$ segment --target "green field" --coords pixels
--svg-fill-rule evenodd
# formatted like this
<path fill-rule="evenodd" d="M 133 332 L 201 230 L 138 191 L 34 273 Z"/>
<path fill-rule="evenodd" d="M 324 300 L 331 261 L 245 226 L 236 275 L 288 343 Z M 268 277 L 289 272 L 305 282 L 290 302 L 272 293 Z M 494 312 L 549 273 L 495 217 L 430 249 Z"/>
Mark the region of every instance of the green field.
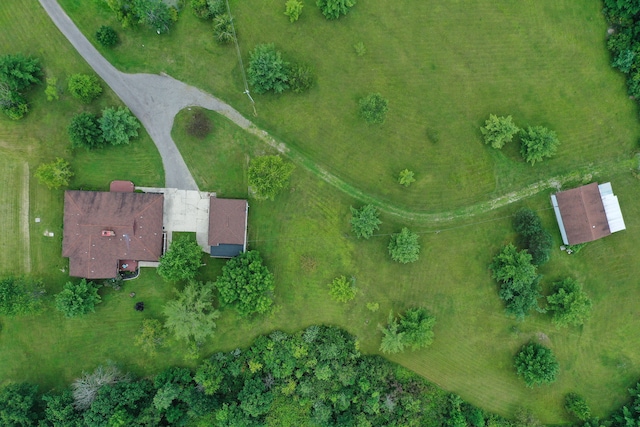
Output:
<path fill-rule="evenodd" d="M 610 69 L 600 2 L 542 1 L 524 3 L 482 1 L 360 2 L 347 17 L 328 23 L 309 0 L 298 23 L 289 24 L 281 1 L 232 1 L 244 57 L 257 42 L 273 42 L 292 60 L 308 62 L 316 69 L 317 84 L 309 93 L 256 96 L 258 116 L 251 120 L 302 154 L 305 165 L 323 167 L 363 192 L 393 206 L 417 213 L 445 213 L 479 205 L 474 216 L 437 224 L 383 214 L 380 236 L 361 242 L 349 235 L 349 207 L 361 204 L 299 165 L 293 175 L 290 189 L 272 202 L 250 201 L 249 247 L 260 250 L 276 278 L 276 314 L 246 322 L 224 311 L 215 337 L 206 344 L 203 354 L 247 345 L 258 335 L 278 328 L 291 332 L 314 323 L 338 325 L 357 335 L 364 352 L 376 353 L 380 337 L 378 329 L 390 312 L 421 304 L 437 315 L 436 340 L 429 349 L 390 357 L 477 406 L 509 417 L 520 407 L 530 408 L 544 423 L 567 423 L 561 397 L 573 390 L 585 396 L 596 416 L 605 416 L 627 399 L 627 390 L 640 376 L 638 298 L 635 242 L 640 238 L 638 182 L 627 169 L 640 135 L 636 106 L 626 96 L 623 77 Z M 43 277 L 50 291 L 55 293 L 67 279 L 60 253 L 62 194 L 40 186 L 32 175 L 38 164 L 57 155 L 70 160 L 76 173 L 72 188 L 104 189 L 112 178 L 130 179 L 141 185 L 162 184 L 161 162 L 146 133 L 128 147 L 91 152 L 70 152 L 65 127 L 73 113 L 87 109 L 94 112 L 118 102 L 109 91 L 88 108 L 63 93 L 59 102 L 47 103 L 41 86 L 28 93 L 33 108 L 25 120 L 14 123 L 0 116 L 0 176 L 6 184 L 0 191 L 0 223 L 7 229 L 0 238 L 0 269 L 5 273 L 20 273 L 25 251 L 22 202 L 25 164 L 30 168 L 29 192 L 30 261 L 32 274 Z M 523 205 L 538 210 L 558 247 L 561 240 L 545 188 L 537 195 L 494 211 L 480 212 L 487 201 L 557 175 L 570 175 L 565 188 L 594 180 L 611 181 L 621 203 L 628 230 L 588 245 L 580 254 L 569 256 L 557 250 L 541 271 L 545 285 L 568 274 L 579 279 L 595 303 L 592 317 L 583 327 L 555 330 L 546 314 L 535 314 L 522 323 L 506 317 L 488 266 L 499 247 L 515 239 L 510 216 Z M 93 314 L 73 322 L 50 309 L 35 318 L 2 319 L 0 338 L 0 380 L 29 380 L 50 387 L 60 387 L 108 358 L 139 375 L 149 375 L 168 365 L 183 364 L 179 342 L 151 360 L 130 345 L 143 317 L 160 317 L 162 303 L 172 295 L 172 286 L 145 270 L 140 279 L 127 283 L 121 292 L 103 288 L 104 301 Z M 187 8 L 170 34 L 159 36 L 142 28 L 119 30 L 123 43 L 104 55 L 123 71 L 165 72 L 223 98 L 250 118 L 252 110 L 242 92 L 241 77 L 233 49 L 214 44 L 209 23 L 198 22 Z M 193 111 L 184 111 L 176 118 L 173 135 L 200 188 L 233 198 L 246 196 L 246 166 L 249 158 L 271 149 L 218 114 L 208 113 L 214 129 L 204 141 L 189 137 L 184 129 Z M 0 46 L 41 57 L 46 73 L 64 80 L 69 73 L 90 71 L 37 6 L 14 0 L 0 3 Z M 533 167 L 520 160 L 515 143 L 498 153 L 482 144 L 478 127 L 490 113 L 511 114 L 519 125 L 545 125 L 557 131 L 562 144 L 556 157 Z M 562 367 L 557 383 L 531 390 L 515 375 L 511 356 L 529 339 L 539 339 L 554 349 Z M 394 264 L 387 255 L 388 235 L 406 225 L 421 234 L 421 260 L 411 265 Z M 117 24 L 102 2 L 60 1 L 89 37 L 100 24 Z M 390 99 L 390 113 L 384 126 L 367 126 L 356 115 L 357 98 L 375 91 Z M 327 283 L 339 275 L 355 276 L 360 295 L 347 305 L 329 300 Z M 398 171 L 406 167 L 415 171 L 417 180 L 408 190 L 395 183 Z M 212 281 L 220 270 L 221 262 L 208 260 L 200 278 Z M 132 310 L 131 290 L 149 307 L 142 315 Z M 358 58 L 352 45 L 362 40 L 368 53 Z M 381 310 L 373 314 L 364 305 L 378 301 Z M 55 238 L 43 237 L 44 229 L 55 232 Z"/>

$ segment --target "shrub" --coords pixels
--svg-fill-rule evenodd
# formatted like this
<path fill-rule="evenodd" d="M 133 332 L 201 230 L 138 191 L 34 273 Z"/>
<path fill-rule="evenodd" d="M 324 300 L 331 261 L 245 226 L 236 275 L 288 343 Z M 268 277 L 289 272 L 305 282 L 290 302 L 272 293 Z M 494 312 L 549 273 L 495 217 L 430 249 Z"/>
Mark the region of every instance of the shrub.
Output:
<path fill-rule="evenodd" d="M 518 375 L 522 377 L 529 388 L 537 385 L 549 384 L 555 381 L 559 370 L 559 365 L 551 350 L 537 343 L 531 343 L 524 345 L 515 358 L 515 365 Z"/>
<path fill-rule="evenodd" d="M 57 84 L 57 78 L 53 77 L 46 79 L 47 86 L 45 90 L 45 94 L 47 98 L 48 101 L 58 100 L 59 98 L 59 92 Z"/>
<path fill-rule="evenodd" d="M 556 133 L 542 126 L 538 126 L 534 127 L 529 127 L 525 130 L 521 130 L 521 153 L 524 159 L 532 165 L 554 155 L 557 149 L 559 142 Z"/>
<path fill-rule="evenodd" d="M 485 123 L 485 126 L 480 129 L 484 137 L 485 144 L 488 144 L 497 149 L 501 149 L 504 145 L 512 140 L 514 135 L 518 133 L 520 129 L 513 123 L 511 116 L 503 117 L 498 117 L 492 113 Z"/>
<path fill-rule="evenodd" d="M 119 40 L 117 32 L 111 27 L 103 25 L 97 31 L 95 35 L 96 39 L 102 46 L 107 47 L 112 47 L 116 45 Z"/>
<path fill-rule="evenodd" d="M 56 189 L 68 186 L 70 180 L 74 175 L 70 168 L 70 164 L 65 160 L 61 158 L 56 158 L 56 160 L 50 163 L 41 164 L 35 172 L 35 176 L 39 181 L 50 189 Z"/>
<path fill-rule="evenodd" d="M 572 415 L 576 418 L 582 421 L 587 421 L 591 416 L 590 409 L 585 399 L 581 396 L 575 393 L 570 393 L 565 396 L 565 403 L 564 407 L 567 412 Z"/>
<path fill-rule="evenodd" d="M 356 55 L 360 57 L 365 55 L 367 51 L 365 46 L 363 42 L 361 41 L 357 43 L 353 45 L 353 47 L 356 53 Z"/>
<path fill-rule="evenodd" d="M 190 0 L 190 4 L 192 11 L 196 17 L 203 19 L 208 19 L 212 17 L 212 16 L 207 0 Z"/>
<path fill-rule="evenodd" d="M 412 232 L 407 228 L 405 227 L 398 233 L 392 235 L 388 248 L 391 258 L 395 261 L 405 264 L 417 261 L 419 257 L 420 247 L 418 240 L 418 235 Z"/>
<path fill-rule="evenodd" d="M 352 300 L 356 297 L 357 293 L 357 289 L 355 286 L 355 278 L 347 279 L 344 275 L 336 278 L 328 285 L 330 289 L 330 294 L 332 298 L 336 301 L 345 303 Z"/>
<path fill-rule="evenodd" d="M 312 68 L 310 66 L 303 64 L 294 64 L 290 66 L 289 75 L 289 83 L 291 90 L 295 93 L 300 93 L 306 91 L 312 87 L 315 79 Z"/>
<path fill-rule="evenodd" d="M 380 349 L 383 353 L 392 354 L 402 352 L 407 346 L 414 350 L 428 347 L 433 342 L 434 336 L 433 330 L 436 320 L 425 308 L 411 308 L 397 320 L 390 311 L 387 327 L 381 329 L 383 333 Z"/>
<path fill-rule="evenodd" d="M 68 84 L 68 89 L 71 95 L 85 103 L 89 103 L 96 98 L 102 93 L 102 88 L 96 76 L 92 75 L 79 74 L 75 74 L 70 76 Z"/>
<path fill-rule="evenodd" d="M 0 107 L 5 114 L 12 120 L 18 120 L 24 117 L 24 116 L 29 110 L 29 108 L 26 100 L 21 94 L 17 92 L 10 91 L 1 94 L 0 99 Z"/>
<path fill-rule="evenodd" d="M 388 109 L 388 100 L 382 97 L 382 95 L 378 93 L 372 93 L 359 100 L 359 113 L 364 118 L 367 123 L 376 124 L 380 124 L 384 123 Z"/>
<path fill-rule="evenodd" d="M 291 174 L 295 167 L 293 164 L 286 162 L 278 155 L 256 157 L 252 158 L 249 165 L 248 176 L 248 181 L 253 191 L 256 198 L 265 200 L 268 199 L 273 201 L 278 193 L 285 188 Z"/>
<path fill-rule="evenodd" d="M 231 18 L 228 14 L 224 13 L 215 17 L 213 21 L 214 36 L 216 41 L 223 44 L 233 42 L 235 38 Z"/>
<path fill-rule="evenodd" d="M 209 118 L 203 110 L 197 109 L 191 116 L 190 120 L 187 126 L 187 133 L 190 135 L 199 139 L 204 139 L 210 132 L 212 128 L 212 124 Z"/>
<path fill-rule="evenodd" d="M 287 0 L 285 6 L 285 10 L 284 14 L 289 17 L 290 21 L 292 23 L 298 20 L 303 8 L 303 4 L 301 0 Z"/>
<path fill-rule="evenodd" d="M 376 207 L 372 205 L 366 205 L 359 209 L 350 208 L 352 215 L 351 221 L 350 221 L 352 230 L 357 237 L 360 238 L 368 239 L 373 235 L 374 231 L 378 230 L 379 226 L 382 222 L 379 218 L 379 213 Z"/>
<path fill-rule="evenodd" d="M 399 184 L 404 185 L 402 186 L 408 187 L 414 182 L 416 181 L 414 177 L 414 172 L 407 169 L 405 169 L 400 172 L 398 180 Z"/>
<path fill-rule="evenodd" d="M 101 302 L 101 298 L 98 293 L 98 287 L 92 282 L 87 282 L 85 278 L 78 283 L 67 282 L 64 286 L 63 290 L 55 296 L 55 305 L 56 309 L 64 314 L 68 318 L 86 314 L 90 312 L 95 312 L 95 306 Z"/>
<path fill-rule="evenodd" d="M 355 0 L 317 0 L 316 4 L 320 9 L 325 17 L 330 20 L 339 18 L 341 14 L 342 15 L 346 15 L 351 7 L 355 6 Z"/>
<path fill-rule="evenodd" d="M 281 93 L 289 88 L 288 64 L 283 60 L 280 52 L 276 50 L 274 44 L 258 44 L 250 54 L 249 66 L 247 71 L 249 82 L 257 93 L 261 94 L 270 91 L 277 93 Z"/>

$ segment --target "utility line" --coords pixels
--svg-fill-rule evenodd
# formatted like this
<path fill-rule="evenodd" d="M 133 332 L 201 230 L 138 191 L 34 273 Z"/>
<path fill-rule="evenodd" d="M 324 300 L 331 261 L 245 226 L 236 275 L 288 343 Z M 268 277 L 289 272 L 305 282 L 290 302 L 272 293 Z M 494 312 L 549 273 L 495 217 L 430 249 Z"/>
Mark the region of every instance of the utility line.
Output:
<path fill-rule="evenodd" d="M 257 116 L 257 111 L 255 106 L 255 102 L 250 93 L 243 63 L 241 52 L 238 41 L 237 35 L 235 29 L 234 20 L 230 8 L 229 2 L 230 1 L 226 0 L 226 4 L 229 17 L 231 24 L 234 41 L 239 62 L 245 90 L 244 92 L 248 97 L 251 102 L 254 112 L 254 116 Z"/>

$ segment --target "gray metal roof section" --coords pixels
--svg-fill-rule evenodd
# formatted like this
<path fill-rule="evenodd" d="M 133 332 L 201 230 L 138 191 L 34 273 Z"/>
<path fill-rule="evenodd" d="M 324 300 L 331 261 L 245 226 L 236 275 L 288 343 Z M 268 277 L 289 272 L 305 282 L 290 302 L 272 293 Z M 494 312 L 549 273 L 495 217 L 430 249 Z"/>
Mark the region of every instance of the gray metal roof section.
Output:
<path fill-rule="evenodd" d="M 626 228 L 619 203 L 617 196 L 613 192 L 612 187 L 610 182 L 609 182 L 598 185 L 610 230 L 612 233 L 626 229 Z"/>
<path fill-rule="evenodd" d="M 553 206 L 561 234 L 562 239 L 564 244 L 569 244 L 566 232 L 560 211 L 558 204 L 557 199 L 555 195 L 551 195 L 552 206 Z"/>

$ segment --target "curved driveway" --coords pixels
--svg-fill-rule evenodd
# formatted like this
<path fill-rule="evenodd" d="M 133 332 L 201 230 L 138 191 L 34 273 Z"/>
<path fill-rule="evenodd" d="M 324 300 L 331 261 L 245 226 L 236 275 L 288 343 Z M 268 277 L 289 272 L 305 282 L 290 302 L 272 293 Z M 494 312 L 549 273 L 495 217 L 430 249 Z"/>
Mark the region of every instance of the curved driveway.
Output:
<path fill-rule="evenodd" d="M 185 107 L 196 105 L 219 112 L 232 120 L 245 129 L 251 126 L 251 122 L 247 120 L 235 110 L 220 100 L 193 87 L 165 75 L 139 74 L 128 74 L 120 72 L 102 56 L 79 30 L 55 0 L 40 0 L 40 3 L 58 28 L 74 47 L 95 71 L 139 119 L 156 145 L 161 156 L 165 173 L 165 183 L 166 187 L 197 191 L 197 185 L 171 137 L 171 131 L 175 115 Z"/>

